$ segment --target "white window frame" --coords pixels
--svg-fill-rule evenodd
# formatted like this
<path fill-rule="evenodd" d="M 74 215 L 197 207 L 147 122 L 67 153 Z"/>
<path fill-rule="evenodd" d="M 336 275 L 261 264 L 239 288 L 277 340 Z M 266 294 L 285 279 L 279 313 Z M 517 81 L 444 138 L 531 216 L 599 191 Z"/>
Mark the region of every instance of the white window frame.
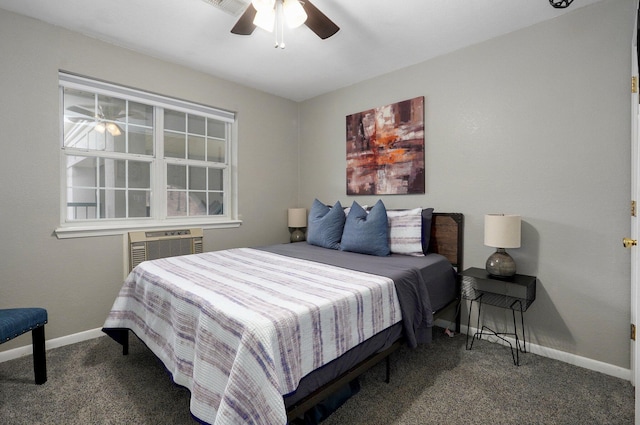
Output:
<path fill-rule="evenodd" d="M 91 79 L 60 71 L 59 75 L 60 95 L 59 130 L 60 156 L 60 225 L 54 230 L 58 239 L 122 234 L 134 230 L 159 229 L 185 227 L 200 227 L 206 229 L 239 227 L 242 222 L 239 218 L 238 210 L 237 163 L 237 122 L 235 113 L 198 104 Z M 151 163 L 152 217 L 138 218 L 83 220 L 67 220 L 67 156 L 74 154 L 81 155 L 88 150 L 64 147 L 64 125 L 63 94 L 64 88 L 72 88 L 120 98 L 153 106 L 157 112 L 167 109 L 199 115 L 227 123 L 229 135 L 225 153 L 226 165 L 224 172 L 224 214 L 211 216 L 166 217 L 166 163 L 190 164 L 194 161 L 172 158 L 164 158 L 163 113 L 154 113 L 154 157 L 141 155 L 137 159 Z M 109 152 L 109 157 L 116 157 L 120 154 Z M 132 159 L 133 154 L 127 154 L 127 159 Z M 213 164 L 204 162 L 201 164 L 210 166 Z M 96 156 L 96 152 L 92 150 L 92 156 Z"/>

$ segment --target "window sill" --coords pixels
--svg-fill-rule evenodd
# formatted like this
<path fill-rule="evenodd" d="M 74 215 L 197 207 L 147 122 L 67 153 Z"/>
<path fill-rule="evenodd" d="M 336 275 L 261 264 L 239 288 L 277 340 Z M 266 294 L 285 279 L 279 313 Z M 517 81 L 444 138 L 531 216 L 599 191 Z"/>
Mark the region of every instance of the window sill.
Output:
<path fill-rule="evenodd" d="M 147 230 L 155 230 L 198 227 L 204 229 L 237 228 L 242 224 L 242 220 L 236 219 L 230 219 L 222 221 L 207 221 L 173 220 L 160 222 L 140 223 L 112 223 L 101 226 L 91 225 L 62 225 L 56 228 L 54 232 L 58 239 L 66 239 L 88 237 L 119 235 L 132 231 Z"/>

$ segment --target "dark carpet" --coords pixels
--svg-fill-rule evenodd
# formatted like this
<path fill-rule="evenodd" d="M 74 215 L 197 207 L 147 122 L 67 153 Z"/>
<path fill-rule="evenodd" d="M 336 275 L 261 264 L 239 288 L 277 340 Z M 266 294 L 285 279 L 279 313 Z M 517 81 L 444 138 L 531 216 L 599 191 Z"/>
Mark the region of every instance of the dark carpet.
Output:
<path fill-rule="evenodd" d="M 634 424 L 634 391 L 630 382 L 532 354 L 521 354 L 519 367 L 513 366 L 509 348 L 483 341 L 475 342 L 473 350 L 465 350 L 465 334 L 451 338 L 440 336 L 430 346 L 413 349 L 402 348 L 391 356 L 392 374 L 390 384 L 384 383 L 384 362 L 360 377 L 361 390 L 325 421 L 326 425 L 425 424 Z M 173 384 L 164 368 L 150 351 L 134 337 L 130 338 L 130 355 L 123 356 L 119 345 L 107 336 L 47 351 L 48 382 L 41 386 L 34 385 L 31 356 L 0 363 L 0 424 L 196 424 L 189 412 L 189 391 Z"/>

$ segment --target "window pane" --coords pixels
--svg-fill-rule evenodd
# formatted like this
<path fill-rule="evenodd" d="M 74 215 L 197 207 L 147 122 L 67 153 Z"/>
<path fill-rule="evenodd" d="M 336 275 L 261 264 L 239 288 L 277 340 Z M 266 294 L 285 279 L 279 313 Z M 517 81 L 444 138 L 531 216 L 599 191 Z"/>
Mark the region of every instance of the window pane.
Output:
<path fill-rule="evenodd" d="M 181 132 L 185 132 L 186 130 L 185 126 L 186 120 L 184 113 L 165 109 L 164 114 L 164 128 L 167 130 L 171 130 Z"/>
<path fill-rule="evenodd" d="M 167 189 L 186 189 L 186 170 L 187 170 L 186 166 L 181 165 L 167 164 Z"/>
<path fill-rule="evenodd" d="M 187 214 L 186 191 L 167 191 L 167 215 L 171 217 L 174 216 L 186 216 Z"/>
<path fill-rule="evenodd" d="M 121 121 L 123 122 L 126 116 L 126 100 L 113 97 L 101 95 L 98 95 L 98 104 L 97 117 L 102 120 L 109 121 Z"/>
<path fill-rule="evenodd" d="M 222 191 L 224 186 L 223 185 L 223 170 L 210 168 L 208 170 L 208 190 Z"/>
<path fill-rule="evenodd" d="M 225 163 L 225 142 L 222 140 L 207 138 L 207 161 L 209 161 L 221 163 Z"/>
<path fill-rule="evenodd" d="M 75 146 L 86 149 L 88 146 L 88 134 L 93 131 L 95 124 L 95 94 L 75 89 L 65 88 L 63 94 L 64 118 L 63 116 L 64 129 L 63 142 L 65 147 L 71 147 Z"/>
<path fill-rule="evenodd" d="M 151 127 L 153 126 L 153 106 L 130 101 L 128 103 L 128 120 L 129 124 L 141 125 Z"/>
<path fill-rule="evenodd" d="M 115 129 L 116 124 L 112 123 L 107 123 L 107 129 L 111 128 L 111 131 L 115 131 L 115 134 L 110 134 L 108 129 L 106 136 L 106 145 L 109 151 L 112 151 L 126 153 L 126 137 L 124 133 L 119 126 Z M 110 149 L 109 148 L 111 144 L 114 148 Z"/>
<path fill-rule="evenodd" d="M 67 199 L 67 220 L 96 219 L 97 207 L 96 191 L 93 189 L 81 189 L 73 188 L 68 190 Z"/>
<path fill-rule="evenodd" d="M 93 119 L 95 115 L 95 101 L 96 95 L 93 93 L 71 88 L 64 88 L 64 96 L 63 100 L 65 112 L 65 115 L 87 117 Z"/>
<path fill-rule="evenodd" d="M 180 134 L 164 132 L 165 150 L 165 157 L 180 158 L 186 158 L 185 136 L 184 134 Z"/>
<path fill-rule="evenodd" d="M 223 193 L 213 193 L 209 192 L 209 210 L 208 215 L 220 215 L 224 214 L 223 203 Z"/>
<path fill-rule="evenodd" d="M 153 156 L 153 133 L 152 129 L 129 125 L 128 128 L 129 132 L 128 133 L 129 153 Z"/>
<path fill-rule="evenodd" d="M 121 190 L 116 190 L 114 198 L 114 209 L 115 213 L 114 218 L 125 218 L 127 213 L 126 208 L 126 192 Z"/>
<path fill-rule="evenodd" d="M 194 115 L 188 114 L 188 133 L 192 134 L 205 135 L 205 117 Z"/>
<path fill-rule="evenodd" d="M 129 193 L 129 217 L 150 217 L 149 200 L 149 191 L 140 191 L 132 190 L 127 193 Z"/>
<path fill-rule="evenodd" d="M 126 164 L 125 160 L 117 160 L 104 158 L 100 160 L 99 179 L 99 186 L 106 188 L 126 188 Z"/>
<path fill-rule="evenodd" d="M 112 218 L 126 218 L 126 198 L 124 190 L 110 189 L 99 189 L 100 199 L 100 207 L 101 217 L 109 219 Z"/>
<path fill-rule="evenodd" d="M 96 135 L 94 129 L 95 125 L 95 121 L 69 119 L 65 116 L 64 129 L 64 136 L 63 143 L 65 147 L 74 147 L 82 149 L 89 149 L 90 145 L 94 145 Z"/>
<path fill-rule="evenodd" d="M 206 190 L 206 168 L 189 166 L 189 190 Z"/>
<path fill-rule="evenodd" d="M 64 146 L 101 151 L 120 152 L 125 152 L 125 138 L 124 133 L 121 127 L 114 123 L 96 119 L 90 121 L 86 120 L 77 121 L 73 119 L 74 125 L 69 125 L 65 124 L 65 133 Z"/>
<path fill-rule="evenodd" d="M 128 188 L 136 188 L 151 189 L 151 170 L 150 163 L 134 161 L 128 161 L 129 165 L 129 172 L 128 177 L 129 181 Z"/>
<path fill-rule="evenodd" d="M 189 216 L 207 215 L 207 207 L 206 192 L 190 192 L 189 195 L 190 202 L 189 209 Z"/>
<path fill-rule="evenodd" d="M 222 139 L 226 139 L 226 123 L 212 119 L 207 119 L 208 130 L 207 135 L 210 137 L 214 137 Z"/>
<path fill-rule="evenodd" d="M 188 158 L 191 159 L 201 160 L 205 160 L 205 141 L 204 137 L 195 136 L 189 135 L 188 138 Z"/>
<path fill-rule="evenodd" d="M 96 187 L 96 158 L 83 157 L 79 156 L 67 156 L 67 187 Z"/>

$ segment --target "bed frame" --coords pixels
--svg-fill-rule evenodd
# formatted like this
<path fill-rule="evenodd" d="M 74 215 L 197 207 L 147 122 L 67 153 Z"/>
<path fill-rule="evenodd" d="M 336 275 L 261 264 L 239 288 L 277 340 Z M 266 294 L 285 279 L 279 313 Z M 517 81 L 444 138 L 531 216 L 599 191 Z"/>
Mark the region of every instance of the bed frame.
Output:
<path fill-rule="evenodd" d="M 319 403 L 380 362 L 386 359 L 386 383 L 390 381 L 390 365 L 389 356 L 403 345 L 403 339 L 395 341 L 388 349 L 372 355 L 343 374 L 335 378 L 297 402 L 287 408 L 287 418 L 289 422 L 302 416 L 305 412 Z M 429 251 L 440 254 L 447 258 L 452 265 L 458 271 L 462 271 L 463 250 L 464 216 L 460 213 L 433 213 Z M 448 312 L 454 311 L 456 333 L 460 331 L 460 314 L 459 305 L 460 283 L 458 279 L 456 292 L 458 296 L 443 308 L 434 313 L 434 318 L 439 318 Z M 128 354 L 129 343 L 128 338 L 129 333 L 128 329 L 122 329 L 109 335 L 123 346 L 123 355 Z"/>
<path fill-rule="evenodd" d="M 385 382 L 390 383 L 390 355 L 401 347 L 404 340 L 400 339 L 395 342 L 387 349 L 372 355 L 345 373 L 329 382 L 308 395 L 287 409 L 287 418 L 289 422 L 302 416 L 308 410 L 315 406 L 365 372 L 382 361 L 386 360 L 386 375 Z M 452 265 L 458 272 L 462 271 L 463 251 L 464 217 L 462 213 L 433 213 L 429 251 L 440 254 L 447 258 Z M 447 312 L 455 311 L 455 327 L 456 333 L 460 333 L 460 282 L 458 278 L 456 293 L 457 297 L 440 310 L 434 313 L 434 318 L 440 318 Z"/>

